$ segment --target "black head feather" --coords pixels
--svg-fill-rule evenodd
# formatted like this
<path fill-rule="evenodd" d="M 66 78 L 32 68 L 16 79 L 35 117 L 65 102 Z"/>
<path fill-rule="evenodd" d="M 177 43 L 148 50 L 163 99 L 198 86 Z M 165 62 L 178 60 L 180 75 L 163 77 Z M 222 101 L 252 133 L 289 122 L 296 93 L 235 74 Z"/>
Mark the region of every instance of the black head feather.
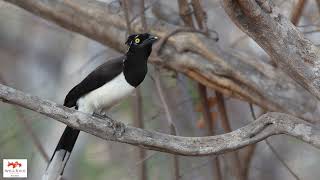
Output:
<path fill-rule="evenodd" d="M 133 34 L 128 37 L 126 43 L 124 43 L 130 47 L 141 48 L 148 46 L 152 46 L 153 43 L 158 40 L 158 38 L 148 33 L 144 33 L 140 34 Z"/>
<path fill-rule="evenodd" d="M 127 53 L 126 54 L 126 58 L 124 62 L 124 67 L 123 71 L 126 79 L 128 83 L 130 83 L 132 86 L 137 87 L 144 79 L 147 72 L 147 61 L 149 56 L 150 56 L 152 49 L 152 44 L 158 40 L 158 38 L 147 33 L 142 33 L 144 34 L 134 34 L 129 36 L 126 42 L 126 43 L 129 47 L 129 49 Z"/>

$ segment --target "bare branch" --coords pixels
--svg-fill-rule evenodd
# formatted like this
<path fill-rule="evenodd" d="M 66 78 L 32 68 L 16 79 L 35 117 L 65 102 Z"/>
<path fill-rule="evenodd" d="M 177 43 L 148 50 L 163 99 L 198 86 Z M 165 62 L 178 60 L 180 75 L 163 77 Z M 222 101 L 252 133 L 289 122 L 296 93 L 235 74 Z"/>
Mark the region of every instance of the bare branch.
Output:
<path fill-rule="evenodd" d="M 225 10 L 235 24 L 245 32 L 259 44 L 276 62 L 284 70 L 295 80 L 319 99 L 320 99 L 320 53 L 319 48 L 314 45 L 310 40 L 306 39 L 303 35 L 287 18 L 282 15 L 277 8 L 270 5 L 270 0 L 240 0 L 236 1 L 230 0 L 224 0 L 224 6 Z M 265 10 L 269 8 L 271 10 Z"/>
<path fill-rule="evenodd" d="M 301 140 L 319 149 L 320 149 L 320 129 L 307 122 L 287 114 L 279 113 L 267 113 L 248 125 L 232 132 L 221 135 L 205 137 L 185 137 L 169 135 L 149 130 L 145 130 L 126 125 L 119 121 L 108 119 L 100 119 L 83 113 L 35 96 L 29 95 L 4 85 L 0 85 L 0 100 L 6 103 L 14 104 L 31 110 L 52 118 L 71 127 L 88 133 L 106 140 L 116 141 L 142 147 L 149 149 L 175 154 L 190 156 L 203 156 L 213 154 L 219 154 L 239 149 L 243 147 L 260 141 L 270 136 L 280 134 L 285 134 Z"/>

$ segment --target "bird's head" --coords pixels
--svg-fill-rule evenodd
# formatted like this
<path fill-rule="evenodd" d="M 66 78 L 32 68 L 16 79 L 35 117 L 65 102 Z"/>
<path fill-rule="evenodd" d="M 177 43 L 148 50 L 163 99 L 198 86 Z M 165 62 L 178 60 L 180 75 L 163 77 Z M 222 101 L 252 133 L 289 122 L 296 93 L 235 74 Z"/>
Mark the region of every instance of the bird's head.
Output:
<path fill-rule="evenodd" d="M 134 34 L 129 36 L 126 42 L 126 43 L 129 47 L 127 54 L 126 52 L 126 57 L 123 62 L 124 64 L 123 69 L 124 75 L 128 83 L 133 86 L 136 87 L 143 81 L 147 73 L 147 62 L 152 50 L 152 44 L 158 40 L 158 37 L 151 35 L 147 33 L 142 33 L 144 34 Z"/>
<path fill-rule="evenodd" d="M 144 34 L 135 34 L 131 35 L 127 38 L 126 45 L 128 45 L 130 50 L 138 50 L 136 49 L 143 50 L 148 50 L 152 48 L 152 44 L 158 40 L 158 37 L 152 35 L 147 33 L 142 33 Z"/>

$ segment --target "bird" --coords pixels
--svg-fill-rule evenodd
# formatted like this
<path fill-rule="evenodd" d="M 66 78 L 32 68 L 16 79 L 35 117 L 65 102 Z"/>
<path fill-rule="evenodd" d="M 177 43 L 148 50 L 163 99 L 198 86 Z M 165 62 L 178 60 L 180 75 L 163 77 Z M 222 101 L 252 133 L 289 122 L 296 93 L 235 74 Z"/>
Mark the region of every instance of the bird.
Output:
<path fill-rule="evenodd" d="M 125 43 L 128 47 L 127 51 L 124 55 L 117 58 L 111 59 L 99 66 L 88 75 L 78 84 L 69 91 L 64 100 L 64 106 L 75 109 L 84 113 L 90 114 L 101 118 L 101 116 L 105 112 L 120 101 L 132 93 L 144 80 L 148 70 L 147 62 L 152 50 L 152 46 L 159 38 L 148 33 L 142 33 L 140 34 L 133 34 L 128 37 Z M 71 127 L 67 126 L 64 131 L 47 166 L 46 170 L 42 178 L 44 180 L 55 180 L 62 176 L 64 170 L 80 131 Z"/>

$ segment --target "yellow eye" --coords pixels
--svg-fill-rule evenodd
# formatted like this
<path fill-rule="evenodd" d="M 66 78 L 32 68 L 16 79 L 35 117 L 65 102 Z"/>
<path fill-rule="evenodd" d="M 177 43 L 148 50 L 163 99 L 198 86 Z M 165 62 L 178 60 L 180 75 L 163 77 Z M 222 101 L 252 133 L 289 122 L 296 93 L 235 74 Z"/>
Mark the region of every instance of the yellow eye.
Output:
<path fill-rule="evenodd" d="M 136 44 L 140 43 L 140 39 L 138 38 L 136 38 L 135 41 Z"/>

